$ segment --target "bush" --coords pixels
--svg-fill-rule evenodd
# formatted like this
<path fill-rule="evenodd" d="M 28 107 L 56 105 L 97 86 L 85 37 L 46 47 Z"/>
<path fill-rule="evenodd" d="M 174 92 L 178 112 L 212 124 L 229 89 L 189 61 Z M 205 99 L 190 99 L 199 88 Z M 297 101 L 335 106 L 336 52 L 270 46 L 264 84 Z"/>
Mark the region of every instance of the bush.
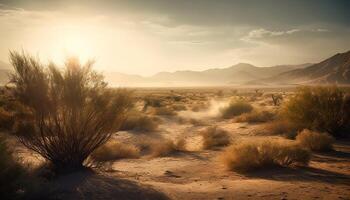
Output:
<path fill-rule="evenodd" d="M 262 130 L 265 135 L 283 135 L 290 139 L 294 139 L 297 133 L 297 131 L 295 127 L 288 121 L 279 119 L 280 120 L 277 120 L 267 123 L 263 126 L 263 130 Z"/>
<path fill-rule="evenodd" d="M 243 122 L 254 123 L 258 123 L 267 122 L 273 120 L 275 116 L 275 114 L 269 111 L 265 111 L 266 110 L 262 111 L 254 111 L 249 113 L 245 113 L 239 116 L 234 120 L 237 122 Z"/>
<path fill-rule="evenodd" d="M 157 107 L 159 108 L 155 108 L 154 113 L 155 115 L 168 116 L 174 116 L 178 114 L 172 109 L 167 107 Z"/>
<path fill-rule="evenodd" d="M 161 157 L 168 156 L 175 153 L 183 151 L 186 151 L 185 146 L 185 141 L 184 139 L 180 139 L 176 141 L 171 140 L 167 139 L 159 139 L 161 140 L 153 141 L 149 143 L 151 152 L 151 157 Z"/>
<path fill-rule="evenodd" d="M 350 98 L 346 98 L 346 94 L 338 88 L 334 86 L 332 87 L 302 87 L 297 89 L 296 95 L 289 100 L 284 107 L 282 113 L 285 118 L 293 123 L 301 130 L 305 128 L 322 132 L 327 132 L 337 137 L 343 133 L 348 133 L 350 129 Z"/>
<path fill-rule="evenodd" d="M 227 131 L 224 130 L 216 126 L 212 126 L 207 128 L 199 134 L 202 136 L 203 145 L 203 149 L 209 149 L 217 147 L 224 146 L 228 145 L 230 142 L 230 137 Z"/>
<path fill-rule="evenodd" d="M 12 97 L 22 105 L 21 109 L 16 109 L 14 133 L 26 147 L 36 152 L 46 159 L 51 162 L 57 172 L 67 172 L 82 169 L 85 161 L 93 151 L 105 143 L 110 138 L 112 134 L 118 130 L 126 114 L 130 107 L 131 102 L 130 93 L 126 91 L 107 89 L 107 84 L 103 81 L 103 77 L 91 70 L 92 62 L 81 65 L 77 59 L 68 59 L 63 70 L 51 63 L 46 69 L 39 61 L 25 54 L 21 54 L 14 52 L 10 52 L 10 58 L 15 71 L 12 75 L 9 89 L 13 95 Z"/>
<path fill-rule="evenodd" d="M 121 126 L 120 130 L 131 130 L 148 132 L 152 132 L 157 130 L 158 129 L 159 121 L 160 119 L 141 114 L 142 113 L 138 113 L 136 114 L 132 114 L 128 115 L 127 119 L 125 120 Z"/>
<path fill-rule="evenodd" d="M 253 107 L 248 103 L 242 101 L 239 101 L 235 102 L 231 102 L 228 106 L 223 108 L 220 110 L 223 118 L 227 119 L 230 118 L 240 115 L 244 113 L 248 113 L 252 111 L 253 109 Z"/>
<path fill-rule="evenodd" d="M 13 155 L 12 151 L 8 145 L 4 136 L 0 136 L 0 199 L 14 199 L 19 196 L 18 195 L 18 190 L 23 189 L 22 187 L 23 182 L 21 182 L 21 179 L 25 172 L 24 169 L 19 162 L 16 161 Z"/>
<path fill-rule="evenodd" d="M 309 149 L 313 151 L 327 151 L 332 149 L 333 141 L 334 143 L 334 139 L 333 137 L 326 133 L 319 133 L 305 129 L 299 133 L 296 138 L 297 142 L 299 142 L 300 145 Z"/>
<path fill-rule="evenodd" d="M 182 104 L 175 104 L 172 106 L 173 110 L 178 111 L 182 111 L 187 110 L 186 106 Z"/>
<path fill-rule="evenodd" d="M 135 146 L 114 141 L 110 141 L 105 144 L 97 149 L 91 154 L 91 158 L 96 162 L 107 162 L 114 161 L 119 159 L 128 158 L 138 158 L 140 155 L 140 150 L 136 147 Z"/>
<path fill-rule="evenodd" d="M 230 170 L 234 170 L 242 172 L 248 172 L 257 169 L 267 169 L 274 166 L 288 166 L 303 165 L 307 165 L 310 159 L 310 153 L 306 150 L 297 145 L 284 142 L 263 140 L 264 141 L 250 140 L 239 144 L 235 144 L 227 148 L 222 155 L 222 160 L 226 167 Z"/>

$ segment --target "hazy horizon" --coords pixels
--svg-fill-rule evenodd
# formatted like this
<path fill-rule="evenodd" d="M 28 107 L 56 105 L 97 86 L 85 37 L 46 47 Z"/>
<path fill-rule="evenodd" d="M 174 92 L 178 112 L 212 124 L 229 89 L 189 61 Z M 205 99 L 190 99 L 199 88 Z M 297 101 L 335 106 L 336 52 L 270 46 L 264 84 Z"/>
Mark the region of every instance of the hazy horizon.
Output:
<path fill-rule="evenodd" d="M 65 1 L 47 1 L 37 0 L 31 1 L 15 0 L 11 1 L 0 0 L 0 25 L 2 29 L 0 37 L 0 61 L 8 62 L 8 50 L 19 50 L 23 49 L 39 57 L 44 61 L 50 60 L 61 63 L 66 56 L 75 55 L 83 61 L 90 59 L 96 59 L 95 69 L 101 71 L 109 71 L 148 76 L 163 71 L 193 70 L 198 71 L 214 68 L 222 68 L 231 66 L 237 63 L 247 63 L 262 67 L 286 64 L 316 63 L 336 53 L 347 51 L 350 45 L 350 15 L 346 8 L 350 7 L 349 1 L 265 1 L 263 5 L 258 1 L 188 1 Z"/>

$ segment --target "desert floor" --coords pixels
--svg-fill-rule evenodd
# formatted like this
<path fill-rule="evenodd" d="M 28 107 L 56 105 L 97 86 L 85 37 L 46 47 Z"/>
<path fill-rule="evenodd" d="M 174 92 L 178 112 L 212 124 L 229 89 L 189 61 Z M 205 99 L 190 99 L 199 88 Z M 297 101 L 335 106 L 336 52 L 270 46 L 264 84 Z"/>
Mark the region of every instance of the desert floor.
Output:
<path fill-rule="evenodd" d="M 280 136 L 269 136 L 258 134 L 263 128 L 263 123 L 252 124 L 236 122 L 232 119 L 219 119 L 215 117 L 217 109 L 208 108 L 201 111 L 195 112 L 190 110 L 178 111 L 176 116 L 159 116 L 161 120 L 158 130 L 154 133 L 146 133 L 138 131 L 121 131 L 115 134 L 112 138 L 122 142 L 135 143 L 153 135 L 160 135 L 164 138 L 172 139 L 180 137 L 185 138 L 187 151 L 161 157 L 142 156 L 136 159 L 122 159 L 112 163 L 98 175 L 91 176 L 81 175 L 69 175 L 55 182 L 62 186 L 62 197 L 68 196 L 72 199 L 80 197 L 84 199 L 186 199 L 294 199 L 350 199 L 350 141 L 337 141 L 332 152 L 324 153 L 313 153 L 311 162 L 308 167 L 296 168 L 277 168 L 262 170 L 245 174 L 228 171 L 219 159 L 224 147 L 211 150 L 201 150 L 201 139 L 197 133 L 211 125 L 215 125 L 229 132 L 232 140 L 237 140 L 266 138 L 288 140 Z M 178 116 L 195 118 L 205 122 L 201 124 L 179 123 Z M 272 108 L 266 96 L 252 100 L 254 105 Z M 188 105 L 199 100 L 187 101 Z M 64 193 L 73 193 L 70 196 Z"/>

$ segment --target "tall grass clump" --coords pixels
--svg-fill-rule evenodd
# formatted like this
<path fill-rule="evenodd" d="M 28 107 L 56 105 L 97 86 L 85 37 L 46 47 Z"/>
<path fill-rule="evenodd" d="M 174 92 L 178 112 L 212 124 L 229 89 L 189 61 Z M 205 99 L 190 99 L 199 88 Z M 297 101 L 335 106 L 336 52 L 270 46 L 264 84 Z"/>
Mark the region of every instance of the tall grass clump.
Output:
<path fill-rule="evenodd" d="M 223 146 L 227 146 L 230 142 L 230 137 L 227 131 L 224 130 L 216 126 L 211 126 L 200 132 L 200 134 L 202 137 L 202 142 L 203 149 L 211 149 L 217 147 Z"/>
<path fill-rule="evenodd" d="M 126 119 L 122 124 L 120 130 L 131 130 L 145 132 L 153 132 L 158 130 L 159 122 L 161 121 L 157 117 L 145 115 L 140 113 L 132 113 L 128 114 Z"/>
<path fill-rule="evenodd" d="M 333 149 L 333 146 L 334 138 L 330 135 L 326 133 L 321 133 L 305 129 L 299 133 L 296 138 L 296 140 L 300 145 L 309 149 L 313 151 L 328 151 Z"/>
<path fill-rule="evenodd" d="M 310 153 L 306 150 L 302 148 L 298 145 L 284 142 L 263 140 L 264 141 L 254 140 L 250 140 L 240 143 L 231 145 L 225 150 L 221 157 L 223 162 L 228 169 L 237 171 L 242 172 L 247 172 L 258 169 L 267 169 L 276 166 L 282 166 L 289 167 L 287 166 L 308 165 L 310 158 Z"/>
<path fill-rule="evenodd" d="M 285 119 L 277 119 L 270 122 L 264 124 L 261 130 L 264 135 L 282 135 L 289 139 L 295 139 L 296 136 L 298 131 L 296 127 L 289 121 Z"/>
<path fill-rule="evenodd" d="M 242 101 L 232 101 L 228 106 L 221 109 L 221 114 L 223 118 L 227 119 L 240 115 L 244 113 L 248 113 L 252 111 L 253 109 L 252 105 L 246 102 Z"/>
<path fill-rule="evenodd" d="M 93 161 L 98 163 L 103 162 L 109 162 L 125 158 L 138 158 L 140 155 L 140 150 L 135 146 L 130 144 L 126 144 L 115 141 L 110 141 L 96 149 L 91 155 L 91 157 Z"/>
<path fill-rule="evenodd" d="M 91 68 L 93 63 L 89 62 L 84 65 L 80 64 L 77 59 L 68 59 L 62 69 L 53 64 L 45 66 L 36 59 L 24 53 L 10 52 L 10 58 L 14 69 L 9 86 L 12 96 L 20 105 L 15 110 L 15 123 L 13 131 L 23 145 L 39 154 L 52 164 L 54 170 L 60 173 L 72 171 L 83 168 L 84 163 L 92 152 L 109 140 L 112 134 L 118 130 L 130 106 L 130 95 L 127 91 L 107 89 L 107 84 L 103 81 L 103 77 L 95 72 Z"/>
<path fill-rule="evenodd" d="M 288 120 L 296 125 L 301 130 L 305 128 L 322 132 L 327 132 L 334 136 L 342 136 L 349 133 L 350 127 L 350 99 L 342 90 L 335 86 L 328 86 L 326 87 L 304 87 L 298 88 L 294 97 L 293 97 L 287 102 L 282 111 L 282 115 Z"/>
<path fill-rule="evenodd" d="M 274 119 L 275 115 L 275 114 L 271 112 L 266 110 L 261 111 L 257 111 L 255 110 L 253 111 L 248 113 L 244 113 L 239 116 L 234 120 L 237 122 L 242 122 L 255 123 L 259 123 L 271 121 Z"/>

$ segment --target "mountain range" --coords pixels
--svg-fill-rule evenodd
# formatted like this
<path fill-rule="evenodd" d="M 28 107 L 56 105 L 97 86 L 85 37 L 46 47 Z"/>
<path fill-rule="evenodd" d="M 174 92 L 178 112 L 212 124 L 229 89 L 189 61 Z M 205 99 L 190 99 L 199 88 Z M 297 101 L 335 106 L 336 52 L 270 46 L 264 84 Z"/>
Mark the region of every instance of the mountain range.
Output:
<path fill-rule="evenodd" d="M 106 81 L 113 86 L 127 86 L 131 87 L 160 86 L 174 87 L 179 86 L 211 86 L 250 85 L 265 86 L 311 84 L 350 84 L 350 51 L 343 53 L 339 53 L 316 64 L 307 63 L 298 65 L 281 65 L 269 67 L 259 67 L 245 63 L 241 63 L 225 68 L 214 68 L 202 71 L 193 71 L 189 70 L 170 72 L 160 72 L 152 76 L 144 77 L 146 76 L 135 75 L 113 72 L 104 73 Z M 7 82 L 8 78 L 7 74 L 11 72 L 10 65 L 0 61 L 0 83 L 3 84 Z"/>

